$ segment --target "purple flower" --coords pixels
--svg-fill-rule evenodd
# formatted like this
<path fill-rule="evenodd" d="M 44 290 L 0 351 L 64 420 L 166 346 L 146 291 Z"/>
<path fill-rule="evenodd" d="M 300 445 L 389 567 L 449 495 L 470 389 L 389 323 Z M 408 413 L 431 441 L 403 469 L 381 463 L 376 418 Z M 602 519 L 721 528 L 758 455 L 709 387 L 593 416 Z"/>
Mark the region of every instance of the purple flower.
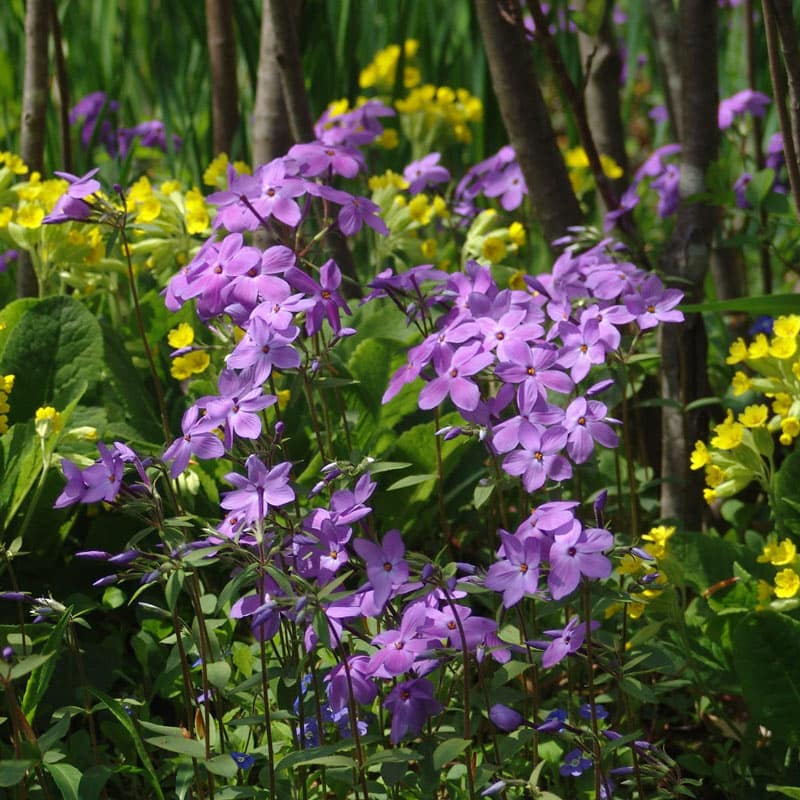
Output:
<path fill-rule="evenodd" d="M 500 704 L 495 704 L 489 710 L 489 718 L 498 729 L 504 732 L 509 733 L 518 729 L 525 722 L 524 718 L 520 713 L 506 705 Z"/>
<path fill-rule="evenodd" d="M 579 777 L 585 771 L 593 766 L 593 761 L 587 757 L 585 759 L 580 749 L 574 749 L 565 755 L 563 763 L 559 769 L 559 773 L 563 776 Z"/>
<path fill-rule="evenodd" d="M 658 276 L 650 274 L 639 288 L 638 294 L 628 295 L 622 298 L 626 308 L 633 315 L 640 329 L 645 330 L 655 327 L 660 322 L 682 322 L 684 318 L 683 312 L 673 309 L 683 300 L 683 293 L 676 289 L 666 289 Z"/>
<path fill-rule="evenodd" d="M 607 578 L 612 570 L 612 563 L 602 553 L 613 546 L 613 535 L 605 529 L 593 528 L 582 531 L 578 529 L 556 536 L 549 552 L 550 572 L 548 578 L 548 586 L 554 599 L 559 600 L 572 592 L 577 586 L 582 575 L 593 579 Z"/>
<path fill-rule="evenodd" d="M 369 664 L 369 671 L 374 677 L 389 678 L 397 677 L 410 670 L 421 655 L 438 646 L 438 642 L 429 635 L 426 626 L 427 609 L 421 602 L 408 607 L 403 615 L 399 629 L 384 631 L 373 638 L 371 643 L 382 646 L 372 657 Z"/>
<path fill-rule="evenodd" d="M 306 331 L 310 336 L 322 329 L 322 318 L 326 318 L 334 331 L 341 330 L 340 309 L 350 316 L 351 314 L 346 302 L 338 291 L 342 281 L 342 273 L 334 260 L 328 259 L 320 270 L 320 279 L 319 284 L 303 271 L 291 266 L 285 273 L 286 280 L 295 288 L 303 292 L 313 301 L 313 305 L 306 315 Z"/>
<path fill-rule="evenodd" d="M 182 420 L 182 427 L 183 435 L 175 440 L 163 454 L 163 461 L 174 460 L 170 470 L 171 477 L 175 478 L 185 470 L 192 455 L 202 459 L 211 459 L 223 457 L 225 450 L 222 441 L 212 432 L 213 424 L 202 415 L 200 406 L 192 405 L 184 414 Z"/>
<path fill-rule="evenodd" d="M 530 428 L 520 430 L 519 438 L 522 448 L 511 453 L 504 459 L 502 467 L 510 475 L 521 476 L 526 490 L 530 493 L 540 488 L 548 478 L 557 481 L 569 479 L 572 475 L 572 468 L 567 459 L 559 454 L 566 444 L 567 433 L 561 426 L 555 426 L 543 432 Z"/>
<path fill-rule="evenodd" d="M 357 539 L 353 541 L 353 546 L 357 553 L 366 563 L 367 575 L 373 590 L 375 604 L 382 609 L 395 586 L 404 583 L 408 578 L 409 572 L 407 563 L 404 558 L 405 547 L 399 530 L 390 530 L 384 537 L 380 546 L 366 539 Z"/>
<path fill-rule="evenodd" d="M 545 648 L 542 658 L 543 667 L 550 668 L 564 659 L 567 655 L 577 652 L 583 644 L 586 634 L 586 624 L 581 622 L 576 614 L 569 621 L 563 629 L 547 630 L 543 632 L 553 639 Z M 600 625 L 596 622 L 592 622 L 592 631 Z"/>
<path fill-rule="evenodd" d="M 771 100 L 766 94 L 750 89 L 745 89 L 720 102 L 718 112 L 718 127 L 722 130 L 730 128 L 735 118 L 748 113 L 756 117 L 763 117 Z"/>
<path fill-rule="evenodd" d="M 423 158 L 408 165 L 404 171 L 404 178 L 410 183 L 408 191 L 411 195 L 415 195 L 422 191 L 428 186 L 449 181 L 451 176 L 447 169 L 439 165 L 440 153 L 432 152 Z"/>
<path fill-rule="evenodd" d="M 252 379 L 254 384 L 261 384 L 270 376 L 273 366 L 283 369 L 299 367 L 301 362 L 300 355 L 290 343 L 299 336 L 299 329 L 295 326 L 290 326 L 278 332 L 260 317 L 253 317 L 246 335 L 227 358 L 227 366 L 238 369 L 253 368 Z"/>
<path fill-rule="evenodd" d="M 478 386 L 468 378 L 484 369 L 495 360 L 492 353 L 481 351 L 481 344 L 477 342 L 451 353 L 443 349 L 438 351 L 434 359 L 434 366 L 438 376 L 425 386 L 419 394 L 419 407 L 425 410 L 438 407 L 449 394 L 455 406 L 470 412 L 476 408 L 480 399 L 480 392 Z"/>
<path fill-rule="evenodd" d="M 516 604 L 526 595 L 534 595 L 538 589 L 539 565 L 541 558 L 540 542 L 534 537 L 520 538 L 501 530 L 502 549 L 504 558 L 490 567 L 483 584 L 492 591 L 503 591 L 503 606 L 509 608 Z"/>
<path fill-rule="evenodd" d="M 229 754 L 240 770 L 249 770 L 255 763 L 255 757 L 251 755 L 241 752 L 231 751 Z"/>
<path fill-rule="evenodd" d="M 752 206 L 747 199 L 745 192 L 746 188 L 752 180 L 753 175 L 745 171 L 737 179 L 734 184 L 734 190 L 736 206 L 741 209 L 747 209 L 752 207 Z"/>
<path fill-rule="evenodd" d="M 355 178 L 359 171 L 365 167 L 363 157 L 359 151 L 352 147 L 324 144 L 320 142 L 293 145 L 288 152 L 288 157 L 296 159 L 299 164 L 299 173 L 305 177 L 314 177 L 329 172 L 348 178 Z"/>
<path fill-rule="evenodd" d="M 253 524 L 267 516 L 270 508 L 286 505 L 295 499 L 295 494 L 289 483 L 290 462 L 283 462 L 271 469 L 267 468 L 255 454 L 248 456 L 246 461 L 247 477 L 234 473 L 227 474 L 224 478 L 236 488 L 224 494 L 220 504 L 225 510 L 235 510 L 238 516 Z"/>
<path fill-rule="evenodd" d="M 593 451 L 595 441 L 608 448 L 615 448 L 618 444 L 618 437 L 606 422 L 607 407 L 601 402 L 579 397 L 570 403 L 566 411 L 563 426 L 568 431 L 567 444 L 567 451 L 570 457 L 574 462 L 579 464 L 587 461 Z"/>
<path fill-rule="evenodd" d="M 11 249 L 0 254 L 0 273 L 7 271 L 9 264 L 14 261 L 19 257 L 19 253 L 17 250 Z"/>
<path fill-rule="evenodd" d="M 339 212 L 338 219 L 339 228 L 347 237 L 358 233 L 365 223 L 374 230 L 383 235 L 388 235 L 390 231 L 380 216 L 380 207 L 369 199 L 364 197 L 349 196 L 348 200 L 343 204 Z"/>
<path fill-rule="evenodd" d="M 340 664 L 335 667 L 326 675 L 328 701 L 333 711 L 340 711 L 348 707 L 350 684 L 355 701 L 365 706 L 369 704 L 377 697 L 377 686 L 370 676 L 369 667 L 369 657 L 364 655 L 354 655 L 348 657 L 347 666 L 349 670 L 349 685 L 347 671 L 344 664 Z"/>
<path fill-rule="evenodd" d="M 657 212 L 661 218 L 665 218 L 674 214 L 678 207 L 680 198 L 680 170 L 678 166 L 671 164 L 666 167 L 665 171 L 650 184 L 651 188 L 656 191 L 659 197 Z"/>
<path fill-rule="evenodd" d="M 416 735 L 421 731 L 428 717 L 439 713 L 442 709 L 441 704 L 434 698 L 434 686 L 423 677 L 397 684 L 382 705 L 392 713 L 391 733 L 390 738 L 393 744 L 397 744 L 408 734 Z"/>

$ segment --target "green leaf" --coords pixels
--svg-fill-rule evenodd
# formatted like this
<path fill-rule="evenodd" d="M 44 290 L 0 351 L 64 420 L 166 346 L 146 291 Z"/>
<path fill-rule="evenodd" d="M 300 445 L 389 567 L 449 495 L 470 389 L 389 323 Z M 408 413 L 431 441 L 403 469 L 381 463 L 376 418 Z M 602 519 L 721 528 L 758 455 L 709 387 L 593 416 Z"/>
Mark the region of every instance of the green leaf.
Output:
<path fill-rule="evenodd" d="M 145 740 L 150 744 L 162 749 L 199 759 L 205 759 L 205 743 L 201 741 L 193 739 L 187 739 L 179 735 L 177 736 L 165 736 L 151 737 Z"/>
<path fill-rule="evenodd" d="M 0 760 L 0 787 L 8 787 L 15 786 L 23 780 L 28 769 L 34 766 L 34 760 Z"/>
<path fill-rule="evenodd" d="M 421 475 L 414 475 L 403 478 L 391 484 L 385 491 L 392 491 L 410 487 L 432 480 L 436 479 L 436 474 L 423 474 Z"/>
<path fill-rule="evenodd" d="M 80 392 L 97 381 L 101 373 L 103 364 L 103 346 L 101 329 L 95 317 L 83 304 L 69 296 L 57 296 L 44 299 L 27 309 L 12 331 L 0 358 L 0 374 L 15 374 L 16 378 L 10 401 L 9 422 L 32 419 L 37 408 L 50 403 L 61 410 Z"/>
<path fill-rule="evenodd" d="M 7 677 L 10 680 L 15 680 L 28 674 L 46 662 L 51 657 L 52 653 L 48 654 L 40 654 L 32 655 L 22 659 L 10 669 Z"/>
<path fill-rule="evenodd" d="M 751 180 L 745 188 L 745 196 L 751 205 L 758 207 L 762 204 L 771 190 L 774 183 L 775 173 L 772 169 L 767 168 L 758 171 L 754 173 Z"/>
<path fill-rule="evenodd" d="M 800 313 L 800 294 L 775 294 L 737 298 L 728 300 L 709 301 L 699 304 L 682 304 L 677 307 L 684 312 L 725 312 L 730 311 L 747 313 L 754 316 L 763 315 L 776 316 Z"/>
<path fill-rule="evenodd" d="M 214 774 L 231 779 L 235 777 L 238 770 L 238 766 L 230 754 L 223 754 L 214 757 L 203 762 L 207 769 Z"/>
<path fill-rule="evenodd" d="M 224 661 L 211 662 L 207 664 L 206 668 L 208 680 L 212 685 L 219 689 L 224 689 L 231 675 L 232 670 L 230 665 Z"/>
<path fill-rule="evenodd" d="M 480 484 L 475 487 L 473 494 L 473 503 L 475 508 L 478 509 L 482 507 L 488 500 L 492 494 L 495 488 L 494 484 L 484 485 L 480 485 Z"/>
<path fill-rule="evenodd" d="M 299 766 L 309 765 L 339 767 L 349 767 L 354 765 L 353 757 L 338 754 L 343 750 L 353 748 L 352 743 L 342 742 L 337 744 L 326 745 L 290 753 L 281 760 L 276 767 L 277 771 L 291 770 Z"/>
<path fill-rule="evenodd" d="M 27 310 L 38 302 L 38 298 L 20 298 L 8 304 L 0 310 L 0 355 L 2 354 L 4 347 L 14 328 L 18 322 Z"/>
<path fill-rule="evenodd" d="M 51 775 L 64 800 L 82 800 L 79 794 L 79 787 L 82 777 L 82 773 L 76 768 L 70 764 L 56 763 L 48 763 L 44 762 L 43 766 Z"/>
<path fill-rule="evenodd" d="M 571 16 L 576 26 L 582 31 L 591 36 L 596 36 L 600 30 L 604 19 L 606 8 L 606 0 L 585 0 L 582 10 L 572 12 Z"/>
<path fill-rule="evenodd" d="M 98 800 L 104 787 L 109 778 L 114 774 L 113 770 L 108 767 L 100 765 L 96 765 L 91 767 L 84 772 L 79 784 L 78 795 L 81 800 Z"/>
<path fill-rule="evenodd" d="M 800 787 L 783 786 L 772 784 L 767 784 L 766 789 L 770 792 L 776 792 L 790 798 L 794 798 L 794 800 L 800 800 Z"/>
<path fill-rule="evenodd" d="M 52 680 L 58 660 L 49 656 L 57 654 L 63 646 L 65 631 L 71 618 L 72 608 L 70 606 L 62 615 L 49 635 L 44 645 L 42 655 L 48 659 L 33 671 L 27 685 L 21 704 L 21 709 L 30 722 L 32 722 L 37 708 Z"/>
<path fill-rule="evenodd" d="M 462 738 L 452 738 L 446 740 L 437 746 L 433 754 L 433 765 L 435 770 L 440 770 L 448 763 L 454 760 L 464 752 L 471 745 L 471 740 Z"/>
<path fill-rule="evenodd" d="M 800 716 L 800 675 L 796 667 L 800 660 L 800 623 L 786 615 L 767 611 L 746 614 L 732 632 L 733 662 L 741 683 L 752 721 L 769 729 L 775 739 L 792 743 L 800 741 L 797 721 Z"/>
<path fill-rule="evenodd" d="M 89 691 L 99 700 L 103 703 L 128 735 L 131 740 L 157 797 L 164 800 L 164 796 L 160 786 L 159 780 L 139 734 L 125 710 L 119 702 L 95 688 L 89 687 Z"/>
<path fill-rule="evenodd" d="M 418 760 L 422 757 L 418 752 L 405 748 L 396 748 L 394 749 L 384 750 L 373 753 L 365 759 L 365 766 L 388 763 L 402 763 L 407 765 L 412 761 Z"/>
<path fill-rule="evenodd" d="M 775 475 L 775 496 L 774 513 L 779 533 L 790 532 L 796 535 L 800 534 L 800 511 L 797 504 L 800 500 L 800 451 L 793 451 L 785 459 Z"/>
<path fill-rule="evenodd" d="M 372 416 L 376 418 L 380 415 L 382 397 L 389 378 L 391 358 L 394 350 L 385 340 L 373 338 L 361 341 L 352 354 L 347 364 L 347 369 L 358 382 L 357 392 Z"/>

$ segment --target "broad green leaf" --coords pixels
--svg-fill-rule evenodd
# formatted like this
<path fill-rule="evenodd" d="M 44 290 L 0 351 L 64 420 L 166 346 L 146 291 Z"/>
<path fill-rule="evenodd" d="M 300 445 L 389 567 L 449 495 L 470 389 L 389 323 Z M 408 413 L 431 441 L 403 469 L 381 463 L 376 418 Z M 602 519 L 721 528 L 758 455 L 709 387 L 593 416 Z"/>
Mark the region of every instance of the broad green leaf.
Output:
<path fill-rule="evenodd" d="M 89 691 L 99 700 L 104 703 L 109 711 L 125 731 L 131 740 L 147 775 L 148 779 L 158 798 L 164 800 L 164 796 L 160 786 L 160 782 L 139 734 L 125 710 L 119 702 L 97 689 L 90 687 Z"/>
<path fill-rule="evenodd" d="M 8 787 L 15 786 L 23 780 L 28 769 L 32 768 L 35 762 L 31 760 L 21 760 L 0 760 L 0 787 Z"/>
<path fill-rule="evenodd" d="M 1 356 L 6 343 L 16 325 L 27 310 L 38 302 L 38 298 L 20 298 L 8 304 L 0 310 L 0 356 Z"/>
<path fill-rule="evenodd" d="M 113 770 L 108 767 L 101 765 L 95 765 L 86 770 L 81 778 L 78 791 L 79 800 L 98 800 L 104 787 L 109 778 L 114 774 Z"/>
<path fill-rule="evenodd" d="M 459 757 L 471 744 L 471 740 L 462 738 L 452 738 L 446 740 L 437 746 L 433 754 L 433 765 L 435 770 L 441 770 L 443 766 Z"/>
<path fill-rule="evenodd" d="M 289 770 L 302 765 L 333 766 L 352 766 L 354 762 L 352 756 L 339 755 L 343 750 L 352 749 L 353 743 L 342 742 L 337 744 L 325 745 L 300 751 L 293 752 L 284 757 L 277 765 L 276 771 Z"/>
<path fill-rule="evenodd" d="M 423 474 L 421 475 L 413 475 L 405 477 L 391 484 L 385 491 L 392 491 L 410 487 L 432 480 L 436 479 L 436 474 Z"/>
<path fill-rule="evenodd" d="M 585 0 L 582 10 L 572 12 L 571 16 L 576 26 L 582 31 L 591 36 L 596 36 L 600 30 L 604 19 L 607 5 L 606 0 Z"/>
<path fill-rule="evenodd" d="M 15 374 L 16 378 L 10 401 L 9 422 L 31 419 L 38 407 L 52 403 L 61 411 L 82 389 L 93 384 L 100 378 L 103 364 L 103 345 L 100 327 L 95 317 L 83 304 L 69 296 L 58 296 L 43 299 L 26 310 L 11 333 L 0 358 L 0 374 Z"/>
<path fill-rule="evenodd" d="M 224 689 L 231 675 L 232 670 L 230 665 L 224 661 L 211 662 L 207 664 L 206 669 L 209 683 L 219 689 Z"/>
<path fill-rule="evenodd" d="M 201 741 L 193 739 L 188 739 L 181 736 L 160 736 L 147 738 L 146 742 L 154 746 L 168 751 L 185 755 L 198 759 L 205 759 L 205 743 Z"/>
<path fill-rule="evenodd" d="M 402 763 L 407 765 L 412 761 L 418 760 L 422 757 L 418 752 L 405 748 L 398 748 L 385 750 L 374 752 L 365 759 L 365 766 L 388 763 Z"/>
<path fill-rule="evenodd" d="M 797 666 L 800 661 L 800 623 L 786 615 L 768 611 L 749 613 L 735 626 L 732 633 L 733 663 L 741 682 L 742 689 L 752 721 L 769 729 L 775 739 L 784 742 L 797 743 L 800 737 L 797 721 L 800 717 L 800 676 Z"/>
<path fill-rule="evenodd" d="M 349 360 L 347 366 L 348 370 L 359 383 L 356 390 L 372 416 L 377 418 L 380 414 L 382 397 L 389 379 L 391 357 L 394 349 L 386 342 L 379 339 L 367 339 L 359 343 Z"/>
<path fill-rule="evenodd" d="M 795 800 L 800 800 L 800 787 L 794 787 L 771 784 L 767 784 L 766 789 L 770 792 L 774 792 L 779 793 L 787 797 L 792 798 Z"/>
<path fill-rule="evenodd" d="M 699 304 L 681 304 L 678 308 L 685 312 L 725 312 L 730 311 L 748 313 L 755 316 L 760 315 L 775 316 L 800 313 L 800 294 L 775 294 L 737 298 L 728 300 L 709 301 Z"/>
<path fill-rule="evenodd" d="M 82 800 L 79 794 L 79 787 L 82 777 L 82 773 L 72 765 L 64 763 L 48 763 L 44 762 L 43 766 L 51 775 L 64 800 Z"/>
<path fill-rule="evenodd" d="M 44 645 L 42 655 L 47 656 L 48 660 L 36 668 L 32 673 L 27 683 L 25 692 L 21 704 L 21 709 L 30 722 L 32 722 L 38 706 L 51 682 L 58 662 L 58 658 L 48 658 L 59 653 L 63 646 L 65 631 L 71 618 L 72 608 L 70 606 L 62 615 L 49 635 Z"/>
<path fill-rule="evenodd" d="M 203 762 L 205 766 L 211 773 L 228 778 L 234 778 L 238 770 L 238 766 L 230 754 L 223 754 L 214 757 Z"/>
<path fill-rule="evenodd" d="M 52 652 L 48 654 L 40 654 L 32 655 L 22 659 L 10 669 L 7 676 L 9 680 L 16 680 L 32 672 L 46 662 L 52 656 Z"/>
<path fill-rule="evenodd" d="M 797 505 L 800 501 L 800 451 L 794 451 L 788 455 L 775 475 L 775 496 L 774 513 L 778 529 L 780 533 L 790 532 L 796 535 L 800 535 L 800 510 Z"/>

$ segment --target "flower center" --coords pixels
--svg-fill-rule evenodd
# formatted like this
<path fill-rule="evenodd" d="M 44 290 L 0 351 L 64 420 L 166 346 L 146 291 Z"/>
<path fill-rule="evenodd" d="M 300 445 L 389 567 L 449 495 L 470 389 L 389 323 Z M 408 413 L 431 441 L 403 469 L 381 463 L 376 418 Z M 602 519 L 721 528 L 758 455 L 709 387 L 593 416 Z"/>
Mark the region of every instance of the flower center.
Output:
<path fill-rule="evenodd" d="M 451 621 L 447 623 L 447 628 L 450 630 L 454 630 L 458 627 L 454 621 Z"/>
<path fill-rule="evenodd" d="M 404 646 L 404 644 L 402 641 L 398 641 L 394 643 L 394 646 L 396 650 L 402 650 Z"/>
<path fill-rule="evenodd" d="M 325 151 L 325 154 L 330 157 L 332 157 L 335 155 L 335 151 L 330 149 L 329 149 Z"/>
<path fill-rule="evenodd" d="M 573 557 L 577 554 L 577 548 L 573 546 L 568 549 L 567 554 L 568 556 Z"/>
<path fill-rule="evenodd" d="M 392 570 L 392 566 L 391 562 L 386 561 L 383 565 L 383 569 L 387 572 L 391 572 Z"/>
<path fill-rule="evenodd" d="M 579 425 L 584 426 L 586 423 L 586 418 L 582 416 L 580 417 L 579 417 L 577 421 Z"/>
<path fill-rule="evenodd" d="M 521 563 L 519 566 L 519 572 L 523 574 L 527 573 L 527 572 L 529 568 L 527 563 Z"/>
<path fill-rule="evenodd" d="M 501 340 L 502 340 L 505 338 L 505 334 L 502 332 L 498 332 L 496 335 L 496 339 Z"/>
<path fill-rule="evenodd" d="M 655 313 L 655 307 L 653 304 L 649 304 L 646 309 L 648 313 Z"/>
<path fill-rule="evenodd" d="M 331 550 L 328 555 L 330 559 L 337 560 L 338 558 L 338 553 L 335 551 Z"/>
<path fill-rule="evenodd" d="M 530 366 L 527 370 L 527 374 L 530 376 L 535 376 L 536 372 L 535 368 L 531 367 Z"/>
<path fill-rule="evenodd" d="M 543 454 L 541 451 L 537 451 L 534 453 L 534 457 L 536 460 L 541 462 L 543 459 Z"/>
<path fill-rule="evenodd" d="M 404 701 L 408 701 L 410 697 L 410 692 L 407 690 L 402 690 L 400 694 L 400 698 Z"/>
<path fill-rule="evenodd" d="M 270 352 L 270 348 L 269 345 L 265 345 L 261 347 L 262 353 L 267 354 Z"/>
<path fill-rule="evenodd" d="M 214 268 L 214 270 L 213 270 L 215 274 L 220 274 L 224 271 L 221 265 L 217 264 Z"/>
<path fill-rule="evenodd" d="M 192 437 L 191 436 L 190 434 L 187 434 L 183 437 L 186 442 L 191 442 Z"/>
<path fill-rule="evenodd" d="M 249 277 L 254 277 L 258 274 L 257 269 L 253 266 L 247 273 Z"/>
<path fill-rule="evenodd" d="M 582 344 L 579 348 L 579 349 L 582 353 L 586 353 L 588 350 L 588 345 L 584 344 Z"/>
<path fill-rule="evenodd" d="M 456 378 L 458 375 L 458 371 L 457 369 L 453 369 L 450 371 L 450 375 L 452 378 Z"/>
<path fill-rule="evenodd" d="M 274 188 L 269 188 L 266 193 L 268 197 L 273 197 L 275 194 L 276 193 Z"/>
<path fill-rule="evenodd" d="M 322 290 L 322 298 L 327 300 L 330 299 L 331 295 L 330 291 L 326 290 Z"/>

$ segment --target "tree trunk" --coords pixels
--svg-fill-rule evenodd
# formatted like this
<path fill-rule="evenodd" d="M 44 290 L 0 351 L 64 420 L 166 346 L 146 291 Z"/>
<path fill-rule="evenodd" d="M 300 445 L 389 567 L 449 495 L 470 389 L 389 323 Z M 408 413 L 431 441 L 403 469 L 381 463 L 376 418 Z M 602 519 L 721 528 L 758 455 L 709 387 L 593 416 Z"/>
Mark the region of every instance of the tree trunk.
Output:
<path fill-rule="evenodd" d="M 660 71 L 663 79 L 665 100 L 671 125 L 676 138 L 681 139 L 680 99 L 681 93 L 681 81 L 680 50 L 678 18 L 675 10 L 673 0 L 648 0 L 647 7 L 656 46 Z"/>
<path fill-rule="evenodd" d="M 682 0 L 680 10 L 681 93 L 679 126 L 682 133 L 680 192 L 681 198 L 675 230 L 664 264 L 665 274 L 681 279 L 689 303 L 701 300 L 703 282 L 709 266 L 716 213 L 710 204 L 684 201 L 704 190 L 706 172 L 716 156 L 718 143 L 717 111 L 718 101 L 716 30 L 717 0 Z M 700 411 L 685 412 L 686 405 L 708 393 L 706 366 L 707 342 L 702 316 L 690 313 L 683 325 L 664 325 L 660 336 L 662 396 L 666 402 L 662 412 L 662 461 L 661 516 L 679 521 L 688 529 L 699 529 L 704 507 L 702 495 L 702 475 L 689 470 L 689 457 L 695 440 L 706 435 L 707 416 Z"/>
<path fill-rule="evenodd" d="M 43 165 L 46 128 L 46 106 L 48 86 L 48 42 L 50 7 L 50 0 L 27 0 L 25 16 L 25 62 L 21 126 L 20 155 L 31 171 L 43 172 Z M 35 296 L 39 293 L 37 279 L 26 253 L 18 260 L 17 283 L 17 297 Z"/>
<path fill-rule="evenodd" d="M 212 104 L 212 129 L 214 154 L 226 153 L 232 156 L 233 141 L 238 127 L 238 91 L 236 69 L 236 45 L 233 27 L 232 8 L 232 0 L 205 0 L 207 41 L 211 70 Z"/>
<path fill-rule="evenodd" d="M 579 204 L 572 189 L 543 98 L 529 44 L 516 21 L 522 20 L 517 0 L 475 0 L 475 6 L 495 92 L 506 129 L 527 185 L 533 211 L 548 242 L 563 236 L 569 226 L 582 224 L 583 220 Z"/>
<path fill-rule="evenodd" d="M 280 72 L 277 65 L 276 42 L 268 0 L 263 0 L 259 61 L 255 99 L 252 138 L 252 154 L 253 166 L 266 163 L 277 157 L 286 153 L 292 143 L 286 108 L 283 95 Z"/>

